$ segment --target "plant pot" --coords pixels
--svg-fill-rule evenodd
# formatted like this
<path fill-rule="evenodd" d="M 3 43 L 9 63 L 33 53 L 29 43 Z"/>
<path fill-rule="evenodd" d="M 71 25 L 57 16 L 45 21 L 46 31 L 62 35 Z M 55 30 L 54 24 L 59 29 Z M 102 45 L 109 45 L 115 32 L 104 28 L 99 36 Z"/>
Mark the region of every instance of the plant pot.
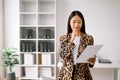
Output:
<path fill-rule="evenodd" d="M 16 76 L 15 78 L 15 72 L 10 72 L 12 73 L 7 73 L 6 76 L 6 80 L 15 80 Z"/>

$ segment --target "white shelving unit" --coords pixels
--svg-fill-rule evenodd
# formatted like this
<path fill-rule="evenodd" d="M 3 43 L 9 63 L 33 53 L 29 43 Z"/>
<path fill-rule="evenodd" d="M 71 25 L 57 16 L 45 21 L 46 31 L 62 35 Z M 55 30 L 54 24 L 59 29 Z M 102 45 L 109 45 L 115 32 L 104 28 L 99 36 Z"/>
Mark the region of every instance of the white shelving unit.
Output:
<path fill-rule="evenodd" d="M 55 42 L 56 38 L 55 34 L 56 28 L 56 0 L 19 0 L 20 6 L 20 42 L 19 40 L 20 44 L 20 80 L 41 80 L 43 75 L 44 76 L 51 78 L 56 79 L 56 45 L 55 47 L 56 41 Z"/>

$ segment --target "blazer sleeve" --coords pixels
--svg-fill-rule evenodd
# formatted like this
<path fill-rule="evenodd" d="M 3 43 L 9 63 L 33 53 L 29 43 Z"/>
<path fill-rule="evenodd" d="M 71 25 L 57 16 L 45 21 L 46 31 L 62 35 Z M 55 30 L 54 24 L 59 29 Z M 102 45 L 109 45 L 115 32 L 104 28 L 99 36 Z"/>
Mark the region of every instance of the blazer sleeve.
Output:
<path fill-rule="evenodd" d="M 75 44 L 71 42 L 67 39 L 67 35 L 64 35 L 60 37 L 60 45 L 59 54 L 62 59 L 65 60 L 68 58 L 69 58 L 70 55 L 75 46 Z"/>
<path fill-rule="evenodd" d="M 89 35 L 88 38 L 88 45 L 94 45 L 94 40 L 93 36 Z"/>

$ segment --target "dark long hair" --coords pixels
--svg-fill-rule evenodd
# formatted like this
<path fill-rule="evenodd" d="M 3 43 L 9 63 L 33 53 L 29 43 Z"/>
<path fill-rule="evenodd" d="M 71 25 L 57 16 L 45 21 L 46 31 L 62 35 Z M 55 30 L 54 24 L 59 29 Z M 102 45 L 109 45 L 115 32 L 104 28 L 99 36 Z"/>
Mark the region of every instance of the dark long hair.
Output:
<path fill-rule="evenodd" d="M 82 19 L 82 26 L 80 30 L 80 32 L 82 32 L 86 34 L 85 27 L 85 23 L 83 15 L 80 11 L 73 11 L 70 15 L 68 19 L 67 30 L 67 34 L 71 33 L 72 31 L 70 24 L 70 20 L 75 16 L 77 15 L 78 16 Z"/>

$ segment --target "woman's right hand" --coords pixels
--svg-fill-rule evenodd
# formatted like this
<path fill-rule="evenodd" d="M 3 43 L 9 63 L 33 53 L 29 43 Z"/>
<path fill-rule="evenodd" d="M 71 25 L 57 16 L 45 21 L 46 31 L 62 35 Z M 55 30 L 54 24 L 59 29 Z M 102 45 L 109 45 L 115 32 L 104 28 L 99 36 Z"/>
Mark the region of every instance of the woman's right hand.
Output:
<path fill-rule="evenodd" d="M 80 32 L 72 31 L 71 36 L 70 42 L 73 42 L 76 36 L 80 36 Z"/>
<path fill-rule="evenodd" d="M 76 36 L 72 31 L 71 36 L 70 42 L 73 42 Z"/>

